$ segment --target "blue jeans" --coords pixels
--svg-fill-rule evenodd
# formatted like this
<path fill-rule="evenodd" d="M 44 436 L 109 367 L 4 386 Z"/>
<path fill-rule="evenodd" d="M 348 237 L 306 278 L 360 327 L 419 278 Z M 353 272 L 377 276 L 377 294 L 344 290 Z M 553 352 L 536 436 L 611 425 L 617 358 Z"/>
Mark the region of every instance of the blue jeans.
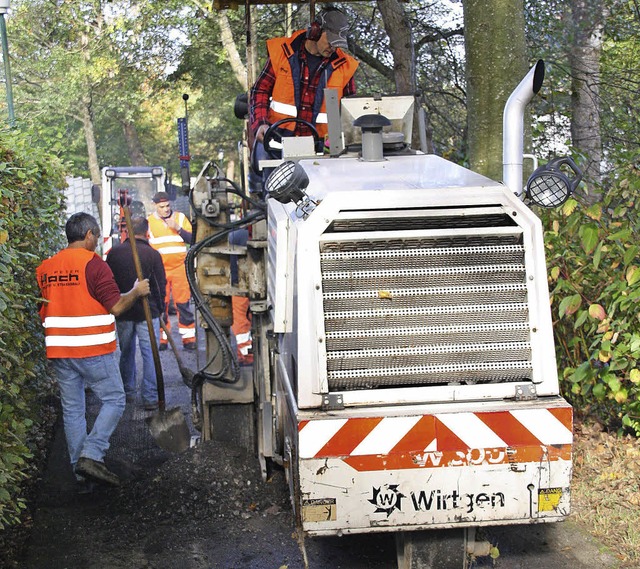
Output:
<path fill-rule="evenodd" d="M 125 396 L 117 364 L 117 358 L 115 353 L 87 358 L 65 358 L 49 360 L 56 376 L 60 389 L 65 433 L 72 467 L 81 456 L 102 462 L 109 445 L 109 440 L 123 413 L 125 406 Z M 91 432 L 87 434 L 85 387 L 89 388 L 100 401 L 101 407 Z"/>
<path fill-rule="evenodd" d="M 158 401 L 156 374 L 150 337 L 146 321 L 137 322 L 121 320 L 116 321 L 119 345 L 121 354 L 120 359 L 120 372 L 126 396 L 131 398 L 136 396 L 136 365 L 135 358 L 136 336 L 139 344 L 143 367 L 143 376 L 141 388 L 143 402 L 153 403 Z M 158 345 L 160 336 L 160 321 L 158 317 L 152 320 L 156 342 Z"/>

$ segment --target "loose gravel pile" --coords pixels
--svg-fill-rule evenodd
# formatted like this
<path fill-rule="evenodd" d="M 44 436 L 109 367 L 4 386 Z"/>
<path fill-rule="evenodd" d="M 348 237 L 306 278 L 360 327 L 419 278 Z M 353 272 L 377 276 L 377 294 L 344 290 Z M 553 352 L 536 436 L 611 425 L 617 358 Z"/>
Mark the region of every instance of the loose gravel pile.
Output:
<path fill-rule="evenodd" d="M 277 470 L 267 482 L 262 480 L 256 458 L 250 453 L 223 443 L 205 442 L 178 455 L 166 456 L 162 451 L 146 460 L 155 460 L 157 465 L 136 464 L 125 470 L 122 462 L 111 466 L 121 474 L 127 469 L 129 477 L 120 488 L 97 487 L 91 495 L 78 495 L 64 489 L 56 492 L 49 485 L 46 497 L 41 503 L 26 558 L 19 567 L 26 569 L 128 569 L 152 567 L 156 569 L 208 569 L 212 568 L 239 569 L 262 569 L 303 566 L 283 472 Z"/>
<path fill-rule="evenodd" d="M 226 520 L 231 519 L 246 520 L 257 517 L 272 516 L 289 509 L 287 490 L 281 471 L 276 472 L 267 482 L 263 482 L 258 467 L 257 459 L 245 450 L 234 448 L 224 444 L 208 441 L 168 460 L 142 478 L 131 482 L 120 489 L 117 499 L 110 502 L 109 508 L 120 512 L 140 524 L 175 523 L 188 518 L 195 520 Z"/>

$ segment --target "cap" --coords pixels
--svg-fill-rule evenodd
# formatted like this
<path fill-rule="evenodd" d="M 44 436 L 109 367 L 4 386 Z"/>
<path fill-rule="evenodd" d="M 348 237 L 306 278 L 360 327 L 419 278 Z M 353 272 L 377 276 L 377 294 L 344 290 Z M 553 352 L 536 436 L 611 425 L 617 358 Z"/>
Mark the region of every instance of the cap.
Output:
<path fill-rule="evenodd" d="M 157 204 L 166 201 L 170 201 L 169 195 L 165 192 L 163 191 L 159 191 L 161 192 L 158 192 L 153 196 L 152 201 Z"/>
<path fill-rule="evenodd" d="M 335 48 L 348 48 L 347 37 L 347 33 L 350 26 L 348 19 L 342 11 L 338 9 L 332 9 L 321 12 L 318 16 L 317 20 L 327 35 L 328 43 Z"/>

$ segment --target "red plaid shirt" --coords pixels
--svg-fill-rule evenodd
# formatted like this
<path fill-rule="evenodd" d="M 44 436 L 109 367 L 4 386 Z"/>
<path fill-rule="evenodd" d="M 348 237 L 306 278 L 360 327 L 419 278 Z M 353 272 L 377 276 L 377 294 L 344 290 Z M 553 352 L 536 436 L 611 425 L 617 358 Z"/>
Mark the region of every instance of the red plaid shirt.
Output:
<path fill-rule="evenodd" d="M 263 124 L 269 125 L 268 116 L 271 96 L 276 80 L 271 60 L 269 58 L 251 91 L 250 102 L 250 123 L 253 134 Z M 301 67 L 301 99 L 297 117 L 312 123 L 313 113 L 313 107 L 322 73 L 333 57 L 337 57 L 335 53 L 327 58 L 323 58 L 312 77 L 309 76 L 309 68 L 307 62 L 307 52 L 304 46 L 304 34 L 299 47 L 299 56 Z M 311 135 L 310 129 L 300 123 L 296 123 L 294 135 L 299 136 L 306 136 Z M 354 79 L 352 77 L 343 90 L 343 96 L 355 95 L 356 89 Z"/>

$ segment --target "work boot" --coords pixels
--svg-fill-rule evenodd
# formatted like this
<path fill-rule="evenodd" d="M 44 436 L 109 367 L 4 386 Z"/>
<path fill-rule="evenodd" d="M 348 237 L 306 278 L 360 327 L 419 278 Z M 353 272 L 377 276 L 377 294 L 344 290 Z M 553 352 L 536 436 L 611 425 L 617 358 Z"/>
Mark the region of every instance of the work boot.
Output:
<path fill-rule="evenodd" d="M 114 473 L 109 470 L 103 462 L 98 461 L 85 457 L 81 457 L 76 464 L 75 468 L 75 472 L 87 478 L 108 484 L 114 486 L 120 486 L 120 478 Z"/>
<path fill-rule="evenodd" d="M 192 343 L 187 343 L 183 345 L 183 349 L 189 351 L 195 351 L 197 348 L 195 342 L 190 342 Z"/>
<path fill-rule="evenodd" d="M 159 347 L 159 351 L 166 351 L 168 348 L 168 344 L 166 343 L 160 343 Z"/>

